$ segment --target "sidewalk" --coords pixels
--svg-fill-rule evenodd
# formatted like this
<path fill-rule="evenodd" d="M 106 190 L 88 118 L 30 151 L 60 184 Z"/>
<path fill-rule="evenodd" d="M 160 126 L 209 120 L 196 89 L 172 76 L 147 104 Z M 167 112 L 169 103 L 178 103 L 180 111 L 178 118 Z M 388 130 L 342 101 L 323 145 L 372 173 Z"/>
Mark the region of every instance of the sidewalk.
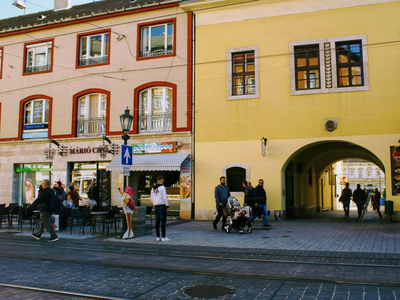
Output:
<path fill-rule="evenodd" d="M 363 222 L 358 222 L 356 213 L 351 213 L 350 218 L 345 218 L 342 213 L 328 212 L 311 215 L 308 219 L 270 221 L 272 227 L 264 229 L 258 219 L 253 222 L 253 232 L 241 234 L 233 229 L 229 234 L 220 229 L 221 221 L 216 231 L 212 226 L 212 221 L 180 220 L 167 220 L 167 236 L 172 240 L 163 244 L 204 247 L 222 247 L 248 249 L 264 249 L 310 251 L 329 251 L 355 253 L 396 254 L 400 254 L 400 223 L 388 223 L 378 218 L 376 213 L 370 211 Z M 59 239 L 89 240 L 100 239 L 106 242 L 127 244 L 132 243 L 150 244 L 162 242 L 155 242 L 155 234 L 125 240 L 115 239 L 114 230 L 111 231 L 109 236 L 87 232 L 83 235 L 74 229 L 73 235 L 69 230 L 58 232 Z M 22 233 L 15 230 L 0 229 L 0 232 L 9 231 L 14 232 L 18 235 L 28 236 L 32 233 L 27 227 Z M 43 236 L 47 238 L 46 232 Z"/>

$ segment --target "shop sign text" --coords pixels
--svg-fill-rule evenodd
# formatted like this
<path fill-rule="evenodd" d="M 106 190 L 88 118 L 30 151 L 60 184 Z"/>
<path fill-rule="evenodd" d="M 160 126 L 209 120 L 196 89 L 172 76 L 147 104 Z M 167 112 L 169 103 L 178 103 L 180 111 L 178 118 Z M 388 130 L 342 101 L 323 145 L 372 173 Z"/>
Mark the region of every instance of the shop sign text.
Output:
<path fill-rule="evenodd" d="M 175 152 L 177 151 L 176 142 L 160 142 L 156 143 L 148 143 L 132 144 L 133 150 L 133 154 L 154 153 L 168 153 Z"/>

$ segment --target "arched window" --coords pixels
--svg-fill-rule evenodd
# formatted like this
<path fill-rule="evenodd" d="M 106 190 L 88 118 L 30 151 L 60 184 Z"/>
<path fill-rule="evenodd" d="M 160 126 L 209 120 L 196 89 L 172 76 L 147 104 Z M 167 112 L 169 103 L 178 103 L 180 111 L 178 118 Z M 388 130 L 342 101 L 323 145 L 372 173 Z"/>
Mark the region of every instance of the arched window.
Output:
<path fill-rule="evenodd" d="M 172 89 L 167 87 L 153 87 L 144 90 L 140 92 L 139 97 L 139 132 L 151 132 L 172 131 Z"/>
<path fill-rule="evenodd" d="M 96 136 L 105 134 L 106 128 L 107 97 L 105 94 L 93 93 L 82 96 L 78 100 L 78 130 L 77 132 L 78 136 Z"/>
<path fill-rule="evenodd" d="M 241 167 L 231 167 L 226 170 L 226 182 L 231 192 L 243 192 L 243 189 L 242 182 L 246 180 L 246 169 L 245 169 Z"/>
<path fill-rule="evenodd" d="M 22 139 L 43 138 L 47 138 L 48 136 L 49 109 L 49 101 L 44 99 L 35 99 L 24 104 L 24 123 L 22 135 Z"/>

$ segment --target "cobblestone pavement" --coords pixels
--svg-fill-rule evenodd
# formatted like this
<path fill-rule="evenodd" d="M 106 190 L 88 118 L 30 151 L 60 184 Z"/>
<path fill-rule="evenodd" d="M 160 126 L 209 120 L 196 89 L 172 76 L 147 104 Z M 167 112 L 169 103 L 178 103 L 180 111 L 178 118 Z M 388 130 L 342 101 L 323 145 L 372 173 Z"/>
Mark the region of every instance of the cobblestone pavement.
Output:
<path fill-rule="evenodd" d="M 63 232 L 59 232 L 60 242 L 54 243 L 32 240 L 29 230 L 0 230 L 0 273 L 0 294 L 3 299 L 83 299 L 79 297 L 11 288 L 1 284 L 8 284 L 73 292 L 112 299 L 204 299 L 190 296 L 186 290 L 191 287 L 207 289 L 211 292 L 213 285 L 227 287 L 230 292 L 213 299 L 400 299 L 400 236 L 399 232 L 400 224 L 383 222 L 373 217 L 361 223 L 351 219 L 339 218 L 320 220 L 273 221 L 271 230 L 264 230 L 259 222 L 255 221 L 253 234 L 240 234 L 234 231 L 228 234 L 220 230 L 214 231 L 210 221 L 168 221 L 167 233 L 171 241 L 167 243 L 155 242 L 155 237 L 150 235 L 130 240 L 118 240 L 111 236 Z"/>

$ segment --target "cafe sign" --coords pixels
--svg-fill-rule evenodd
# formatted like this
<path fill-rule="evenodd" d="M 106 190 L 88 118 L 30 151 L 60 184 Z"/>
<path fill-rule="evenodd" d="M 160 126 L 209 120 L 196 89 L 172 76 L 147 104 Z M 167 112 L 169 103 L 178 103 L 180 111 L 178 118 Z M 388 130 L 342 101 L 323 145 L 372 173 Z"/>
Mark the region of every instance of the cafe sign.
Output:
<path fill-rule="evenodd" d="M 133 150 L 133 154 L 157 153 L 172 153 L 177 151 L 177 147 L 176 142 L 159 142 L 155 143 L 146 143 L 132 144 Z"/>

